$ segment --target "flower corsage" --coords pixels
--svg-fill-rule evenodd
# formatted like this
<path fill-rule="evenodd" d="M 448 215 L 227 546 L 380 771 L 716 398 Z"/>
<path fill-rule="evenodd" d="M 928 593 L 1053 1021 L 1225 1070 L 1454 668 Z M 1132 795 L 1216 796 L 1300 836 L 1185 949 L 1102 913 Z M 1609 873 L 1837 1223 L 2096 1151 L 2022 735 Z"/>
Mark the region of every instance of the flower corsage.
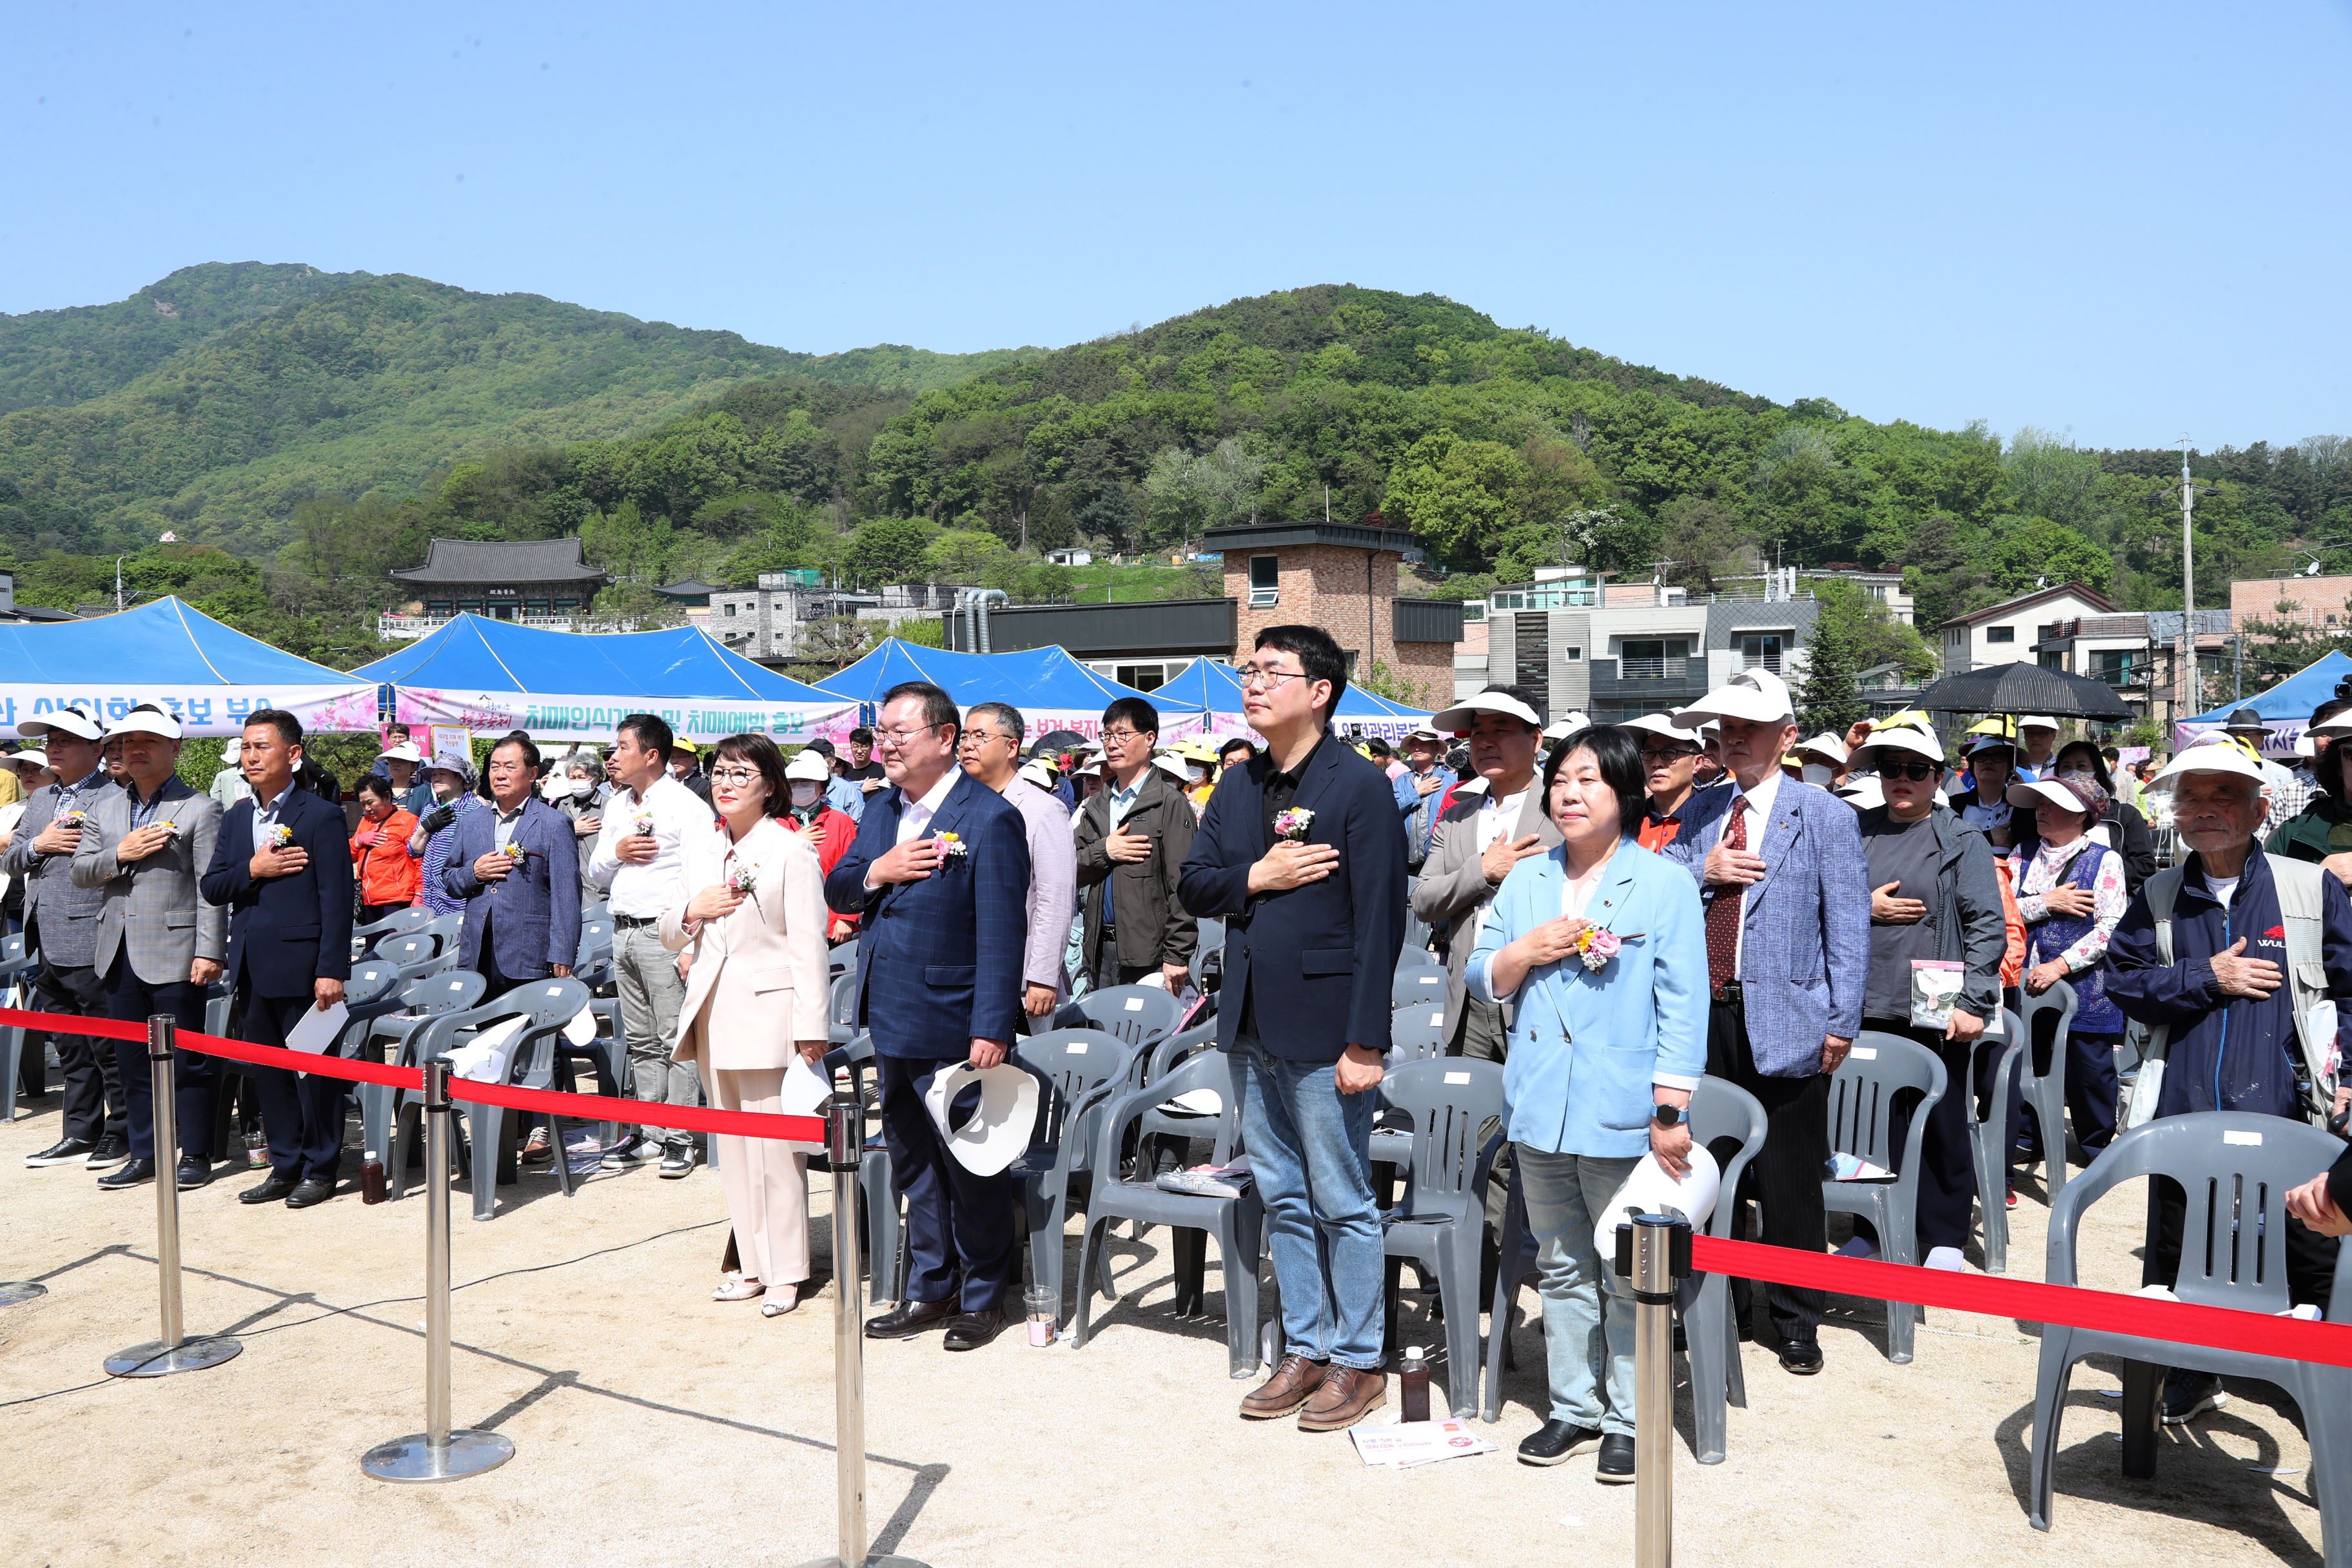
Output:
<path fill-rule="evenodd" d="M 648 815 L 640 815 L 632 822 L 634 836 L 652 836 L 655 825 L 654 819 Z"/>
<path fill-rule="evenodd" d="M 1294 806 L 1280 813 L 1274 818 L 1274 829 L 1278 837 L 1290 842 L 1298 843 L 1306 840 L 1310 830 L 1314 814 L 1311 810 Z"/>
<path fill-rule="evenodd" d="M 968 847 L 955 832 L 941 832 L 936 836 L 940 853 L 944 860 L 950 862 L 963 859 L 968 854 Z"/>
<path fill-rule="evenodd" d="M 1598 973 L 1618 953 L 1622 946 L 1622 939 L 1615 933 L 1599 926 L 1588 926 L 1576 936 L 1576 950 L 1585 968 L 1590 972 Z"/>
<path fill-rule="evenodd" d="M 740 897 L 753 894 L 760 868 L 756 864 L 743 863 L 738 865 L 728 879 L 727 886 Z"/>
<path fill-rule="evenodd" d="M 273 848 L 282 847 L 293 842 L 294 834 L 289 825 L 281 823 L 272 825 L 267 836 L 269 846 Z"/>

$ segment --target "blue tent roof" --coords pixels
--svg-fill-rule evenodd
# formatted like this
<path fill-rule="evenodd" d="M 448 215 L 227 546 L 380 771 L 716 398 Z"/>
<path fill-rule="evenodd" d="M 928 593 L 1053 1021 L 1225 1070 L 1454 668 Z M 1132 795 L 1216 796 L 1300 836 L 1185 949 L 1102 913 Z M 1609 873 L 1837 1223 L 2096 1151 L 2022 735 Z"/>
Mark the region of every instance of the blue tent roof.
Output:
<path fill-rule="evenodd" d="M 607 693 L 655 699 L 830 705 L 840 700 L 727 650 L 697 626 L 625 634 L 591 635 L 526 626 L 464 613 L 411 647 L 353 671 L 354 678 L 402 686 L 493 692 Z"/>
<path fill-rule="evenodd" d="M 198 612 L 175 597 L 167 597 L 110 616 L 0 626 L 0 731 L 59 708 L 75 707 L 101 719 L 120 718 L 141 700 L 160 700 L 180 715 L 192 735 L 236 734 L 246 712 L 271 706 L 292 709 L 308 729 L 352 731 L 371 727 L 376 698 L 369 677 L 344 673 L 284 652 Z"/>
<path fill-rule="evenodd" d="M 2257 695 L 2228 703 L 2183 722 L 2189 724 L 2219 725 L 2240 708 L 2252 707 L 2267 721 L 2307 721 L 2314 709 L 2335 696 L 2337 683 L 2352 676 L 2352 657 L 2332 651 L 2312 664 Z"/>
<path fill-rule="evenodd" d="M 1243 710 L 1242 693 L 1236 671 L 1229 666 L 1206 658 L 1196 658 L 1150 695 L 1156 703 L 1163 699 L 1233 714 Z M 1335 719 L 1426 719 L 1431 710 L 1417 710 L 1380 697 L 1351 682 L 1343 693 L 1335 711 Z"/>
<path fill-rule="evenodd" d="M 1085 667 L 1058 646 L 1002 654 L 973 654 L 920 647 L 892 637 L 838 674 L 819 684 L 821 691 L 862 702 L 879 702 L 889 689 L 906 680 L 929 680 L 948 691 L 961 707 L 989 700 L 1006 702 L 1024 712 L 1098 712 L 1116 698 L 1139 696 L 1163 713 L 1199 713 L 1205 706 L 1194 700 L 1167 698 L 1166 689 L 1147 693 L 1113 681 Z"/>

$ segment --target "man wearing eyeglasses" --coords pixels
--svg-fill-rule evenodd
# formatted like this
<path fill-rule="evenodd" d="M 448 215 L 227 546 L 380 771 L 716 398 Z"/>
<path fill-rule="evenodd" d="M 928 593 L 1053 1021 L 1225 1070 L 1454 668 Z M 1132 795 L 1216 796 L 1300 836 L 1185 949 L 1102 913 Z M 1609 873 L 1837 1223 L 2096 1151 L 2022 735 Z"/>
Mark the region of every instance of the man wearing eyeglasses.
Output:
<path fill-rule="evenodd" d="M 1177 903 L 1177 883 L 1195 838 L 1196 818 L 1179 784 L 1152 763 L 1160 727 L 1156 709 L 1140 698 L 1116 699 L 1105 710 L 1102 733 L 1105 781 L 1102 790 L 1085 803 L 1074 826 L 1077 886 L 1089 891 L 1082 932 L 1083 968 L 1095 989 L 1147 982 L 1181 991 L 1197 945 L 1197 921 Z"/>
<path fill-rule="evenodd" d="M 962 725 L 952 698 L 934 683 L 904 682 L 886 693 L 873 740 L 891 787 L 870 796 L 856 842 L 825 879 L 826 899 L 834 910 L 861 915 L 856 1018 L 875 1042 L 884 1134 L 898 1191 L 906 1200 L 909 1261 L 904 1300 L 865 1325 L 869 1338 L 905 1339 L 942 1325 L 949 1351 L 976 1350 L 1003 1327 L 1003 1298 L 1019 1271 L 1009 1176 L 977 1174 L 952 1156 L 925 1102 L 935 1078 L 964 1063 L 982 1070 L 1003 1064 L 1021 1017 L 1030 858 L 1023 816 L 1005 798 L 955 765 Z"/>
<path fill-rule="evenodd" d="M 1652 714 L 1627 721 L 1624 727 L 1639 735 L 1648 792 L 1647 812 L 1635 836 L 1642 847 L 1656 852 L 1674 840 L 1680 828 L 1683 811 L 1696 792 L 1695 775 L 1704 752 L 1691 734 L 1675 727 L 1668 715 Z"/>
<path fill-rule="evenodd" d="M 1383 1404 L 1382 1229 L 1371 1185 L 1370 1136 L 1391 1035 L 1391 984 L 1404 935 L 1404 841 L 1390 782 L 1379 769 L 1328 734 L 1329 717 L 1348 684 L 1346 656 L 1320 626 L 1287 626 L 1262 629 L 1240 674 L 1245 716 L 1267 742 L 1265 753 L 1221 777 L 1183 866 L 1178 894 L 1190 914 L 1227 920 L 1218 1042 L 1230 1059 L 1244 1142 L 1266 1211 L 1286 1347 L 1273 1375 L 1241 1402 L 1244 1418 L 1269 1419 L 1297 1412 L 1302 1431 L 1339 1431 Z"/>
<path fill-rule="evenodd" d="M 1022 815 L 1030 858 L 1030 875 L 1026 890 L 1026 938 L 1024 949 L 1024 1009 L 1033 1030 L 1053 1012 L 1068 989 L 1062 963 L 1075 906 L 1075 855 L 1069 815 L 1055 794 L 1019 777 L 1020 747 L 1026 722 L 1019 711 L 1006 703 L 977 703 L 967 710 L 958 757 L 963 772 L 1006 799 Z"/>

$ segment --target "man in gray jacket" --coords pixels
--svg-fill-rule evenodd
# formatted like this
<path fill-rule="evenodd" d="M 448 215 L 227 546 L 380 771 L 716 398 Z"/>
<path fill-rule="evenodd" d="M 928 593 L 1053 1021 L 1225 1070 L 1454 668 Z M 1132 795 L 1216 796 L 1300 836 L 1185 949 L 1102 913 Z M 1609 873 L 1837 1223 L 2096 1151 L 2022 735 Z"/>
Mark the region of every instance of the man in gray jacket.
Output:
<path fill-rule="evenodd" d="M 39 1010 L 75 1016 L 104 1016 L 102 976 L 94 970 L 100 890 L 76 887 L 70 872 L 89 811 L 112 789 L 100 764 L 102 730 L 98 721 L 77 709 L 57 710 L 19 725 L 20 735 L 45 738 L 45 750 L 58 783 L 35 791 L 0 868 L 25 880 L 24 917 L 29 951 L 38 950 L 44 961 L 36 985 Z M 53 1037 L 64 1076 L 63 1134 L 57 1143 L 26 1158 L 28 1166 L 79 1163 L 100 1171 L 123 1163 L 129 1152 L 125 1107 L 112 1042 L 62 1033 Z M 37 1039 L 27 1037 L 26 1049 L 42 1049 Z"/>
<path fill-rule="evenodd" d="M 1198 942 L 1197 921 L 1176 902 L 1180 875 L 1193 841 L 1198 819 L 1180 786 L 1151 762 L 1158 740 L 1158 712 L 1140 698 L 1121 698 L 1109 704 L 1103 718 L 1105 786 L 1084 805 L 1074 826 L 1077 888 L 1089 890 L 1082 934 L 1083 969 L 1096 990 L 1160 977 L 1172 993 L 1182 987 Z"/>
<path fill-rule="evenodd" d="M 101 892 L 93 968 L 103 982 L 108 1017 L 131 1023 L 170 1014 L 184 1030 L 202 1030 L 207 988 L 222 973 L 226 940 L 226 910 L 202 900 L 198 881 L 213 858 L 224 808 L 175 776 L 183 725 L 176 716 L 144 705 L 112 725 L 107 739 L 121 739 L 129 787 L 98 792 L 71 864 L 74 886 Z M 212 1058 L 177 1047 L 174 1096 L 180 1141 L 175 1180 L 183 1189 L 202 1187 L 211 1181 L 216 1083 Z M 150 1068 L 142 1041 L 114 1041 L 113 1046 L 127 1103 L 131 1158 L 98 1184 L 111 1191 L 144 1184 L 157 1174 Z"/>

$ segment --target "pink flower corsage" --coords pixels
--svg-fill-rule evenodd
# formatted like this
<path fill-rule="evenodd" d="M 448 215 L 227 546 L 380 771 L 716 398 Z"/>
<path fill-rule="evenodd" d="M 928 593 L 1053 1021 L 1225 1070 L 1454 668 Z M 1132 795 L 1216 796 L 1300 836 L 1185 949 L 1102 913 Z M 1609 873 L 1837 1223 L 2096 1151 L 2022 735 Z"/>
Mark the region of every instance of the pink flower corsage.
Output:
<path fill-rule="evenodd" d="M 1279 837 L 1293 842 L 1305 842 L 1311 826 L 1314 814 L 1310 809 L 1293 807 L 1277 814 L 1274 821 L 1275 831 Z"/>
<path fill-rule="evenodd" d="M 655 825 L 654 820 L 649 815 L 640 815 L 634 820 L 633 826 L 635 836 L 652 836 Z"/>
<path fill-rule="evenodd" d="M 281 847 L 291 843 L 294 837 L 290 826 L 281 823 L 272 825 L 267 836 L 268 843 L 272 847 Z"/>
<path fill-rule="evenodd" d="M 954 832 L 942 832 L 936 836 L 943 857 L 950 860 L 961 859 L 968 854 L 968 846 Z"/>
<path fill-rule="evenodd" d="M 1597 926 L 1587 926 L 1577 937 L 1576 949 L 1587 971 L 1597 973 L 1617 955 L 1622 946 L 1622 939 L 1616 933 Z"/>
<path fill-rule="evenodd" d="M 728 886 L 739 895 L 750 895 L 754 889 L 760 868 L 755 864 L 739 864 L 728 880 Z"/>

